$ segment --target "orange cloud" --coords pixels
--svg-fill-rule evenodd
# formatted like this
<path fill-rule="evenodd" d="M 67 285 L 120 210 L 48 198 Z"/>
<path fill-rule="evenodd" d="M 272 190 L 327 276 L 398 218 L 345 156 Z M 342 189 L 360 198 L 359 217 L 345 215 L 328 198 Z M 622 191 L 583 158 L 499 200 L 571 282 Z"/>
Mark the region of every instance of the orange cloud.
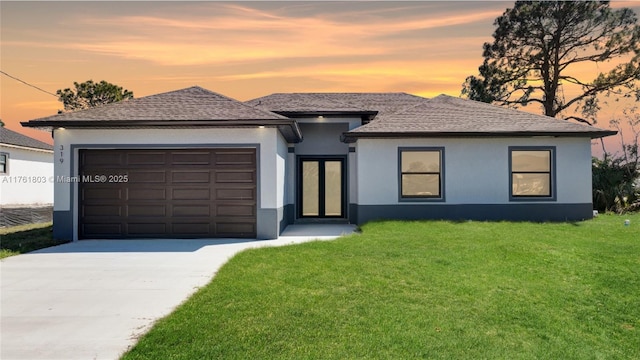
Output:
<path fill-rule="evenodd" d="M 424 14 L 400 21 L 381 16 L 371 20 L 356 22 L 351 17 L 309 16 L 289 16 L 237 5 L 217 4 L 215 15 L 205 17 L 199 16 L 130 16 L 90 18 L 82 20 L 98 28 L 103 27 L 120 29 L 119 33 L 111 36 L 103 34 L 89 41 L 73 42 L 66 45 L 70 48 L 131 59 L 139 59 L 170 66 L 181 65 L 223 64 L 231 62 L 275 60 L 294 58 L 319 58 L 341 56 L 371 56 L 392 55 L 399 51 L 407 51 L 407 41 L 384 41 L 380 38 L 395 36 L 408 31 L 417 31 L 480 21 L 491 21 L 500 12 L 490 11 L 448 14 Z M 430 39 L 424 42 L 424 48 L 434 47 L 433 41 L 438 39 Z"/>

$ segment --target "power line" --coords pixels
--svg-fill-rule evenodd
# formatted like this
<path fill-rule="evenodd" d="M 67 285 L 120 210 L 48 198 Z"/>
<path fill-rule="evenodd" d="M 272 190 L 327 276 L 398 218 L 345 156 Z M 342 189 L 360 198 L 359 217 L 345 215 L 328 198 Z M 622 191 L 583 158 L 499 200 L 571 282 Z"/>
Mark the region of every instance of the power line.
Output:
<path fill-rule="evenodd" d="M 7 73 L 1 70 L 0 69 L 0 73 L 7 76 L 8 77 L 20 82 L 26 85 L 34 88 L 40 91 L 53 96 L 57 97 L 59 96 L 55 94 L 45 90 L 39 87 L 26 82 Z"/>

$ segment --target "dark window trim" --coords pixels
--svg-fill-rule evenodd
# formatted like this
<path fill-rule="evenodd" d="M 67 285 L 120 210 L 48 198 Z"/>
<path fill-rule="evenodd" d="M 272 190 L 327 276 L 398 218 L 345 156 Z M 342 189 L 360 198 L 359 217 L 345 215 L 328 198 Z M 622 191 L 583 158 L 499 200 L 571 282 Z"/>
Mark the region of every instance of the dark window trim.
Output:
<path fill-rule="evenodd" d="M 9 153 L 5 152 L 0 152 L 0 155 L 4 155 L 5 156 L 4 171 L 1 170 L 3 169 L 0 169 L 0 175 L 8 175 L 9 173 L 9 162 L 10 157 Z"/>
<path fill-rule="evenodd" d="M 556 146 L 508 146 L 508 163 L 509 169 L 508 173 L 509 179 L 509 201 L 557 201 L 557 194 L 556 187 L 557 189 L 556 172 Z M 542 195 L 513 195 L 513 180 L 512 157 L 512 151 L 550 151 L 550 162 L 551 160 L 549 176 L 550 174 L 550 196 Z M 547 172 L 528 172 L 526 173 L 547 174 Z"/>
<path fill-rule="evenodd" d="M 398 147 L 397 163 L 398 189 L 398 202 L 445 202 L 445 147 Z M 438 151 L 440 154 L 440 161 L 439 184 L 440 196 L 402 196 L 402 152 L 414 152 L 427 151 Z M 427 173 L 411 173 L 414 174 L 438 174 L 433 172 L 429 172 Z"/>

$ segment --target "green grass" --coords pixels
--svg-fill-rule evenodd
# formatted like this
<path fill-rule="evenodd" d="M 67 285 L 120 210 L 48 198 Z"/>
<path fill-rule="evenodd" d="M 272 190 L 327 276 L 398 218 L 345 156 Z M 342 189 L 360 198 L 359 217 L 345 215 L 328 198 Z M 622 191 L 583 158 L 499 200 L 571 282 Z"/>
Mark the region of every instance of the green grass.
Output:
<path fill-rule="evenodd" d="M 363 233 L 331 241 L 307 243 L 293 246 L 248 250 L 237 255 L 224 266 L 209 285 L 201 289 L 172 314 L 158 322 L 122 359 L 561 359 L 640 359 L 640 214 L 626 216 L 602 215 L 594 220 L 578 223 L 399 222 L 395 221 L 370 223 L 362 227 Z M 631 227 L 622 225 L 625 218 L 631 219 Z"/>
<path fill-rule="evenodd" d="M 57 245 L 68 242 L 66 241 L 53 240 L 52 233 L 52 222 L 44 223 L 23 225 L 5 228 L 0 229 L 0 259 L 40 249 Z"/>

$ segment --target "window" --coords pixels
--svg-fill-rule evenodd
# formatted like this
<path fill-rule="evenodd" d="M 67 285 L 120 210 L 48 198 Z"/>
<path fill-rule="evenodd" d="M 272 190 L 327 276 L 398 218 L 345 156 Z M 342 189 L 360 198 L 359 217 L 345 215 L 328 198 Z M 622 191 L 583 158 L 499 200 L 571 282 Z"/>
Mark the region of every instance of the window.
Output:
<path fill-rule="evenodd" d="M 7 153 L 0 153 L 0 174 L 8 174 L 8 166 L 9 154 Z"/>
<path fill-rule="evenodd" d="M 443 185 L 442 176 L 443 148 L 399 148 L 400 186 L 400 199 L 443 199 Z"/>
<path fill-rule="evenodd" d="M 510 180 L 511 192 L 510 194 L 512 199 L 540 198 L 554 199 L 554 178 L 555 148 L 526 148 L 510 147 Z"/>

